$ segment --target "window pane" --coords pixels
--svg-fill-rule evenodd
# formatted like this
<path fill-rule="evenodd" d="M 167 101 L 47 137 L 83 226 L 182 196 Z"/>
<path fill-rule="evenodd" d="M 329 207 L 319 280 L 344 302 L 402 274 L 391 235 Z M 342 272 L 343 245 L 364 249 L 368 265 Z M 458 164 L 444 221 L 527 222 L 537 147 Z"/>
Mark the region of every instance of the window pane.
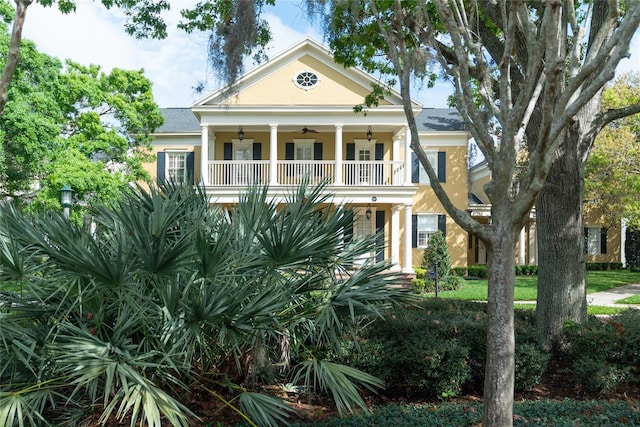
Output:
<path fill-rule="evenodd" d="M 596 255 L 600 254 L 601 243 L 600 240 L 601 233 L 599 227 L 587 227 L 588 234 L 587 239 L 587 251 L 589 255 Z"/>
<path fill-rule="evenodd" d="M 427 151 L 426 154 L 429 161 L 435 171 L 437 171 L 437 160 L 438 156 L 436 151 Z M 429 184 L 430 182 L 425 168 L 420 163 L 419 170 L 420 174 L 419 179 L 420 184 Z"/>
<path fill-rule="evenodd" d="M 167 153 L 167 169 L 166 174 L 169 179 L 177 183 L 184 183 L 186 174 L 186 158 L 185 153 Z"/>

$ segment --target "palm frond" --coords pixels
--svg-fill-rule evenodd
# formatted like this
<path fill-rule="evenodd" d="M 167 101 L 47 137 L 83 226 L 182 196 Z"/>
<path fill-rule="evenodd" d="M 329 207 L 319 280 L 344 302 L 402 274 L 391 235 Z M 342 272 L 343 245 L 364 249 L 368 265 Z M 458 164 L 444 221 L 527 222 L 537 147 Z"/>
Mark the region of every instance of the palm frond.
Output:
<path fill-rule="evenodd" d="M 307 389 L 322 392 L 329 392 L 332 396 L 340 415 L 346 412 L 352 413 L 357 406 L 367 411 L 367 407 L 360 393 L 359 386 L 364 387 L 372 391 L 385 386 L 383 381 L 371 375 L 348 366 L 312 358 L 301 364 L 296 374 L 294 382 L 302 380 Z"/>
<path fill-rule="evenodd" d="M 261 393 L 245 391 L 239 397 L 241 410 L 256 424 L 260 426 L 272 427 L 276 427 L 288 424 L 287 418 L 293 410 L 285 401 L 277 397 Z"/>

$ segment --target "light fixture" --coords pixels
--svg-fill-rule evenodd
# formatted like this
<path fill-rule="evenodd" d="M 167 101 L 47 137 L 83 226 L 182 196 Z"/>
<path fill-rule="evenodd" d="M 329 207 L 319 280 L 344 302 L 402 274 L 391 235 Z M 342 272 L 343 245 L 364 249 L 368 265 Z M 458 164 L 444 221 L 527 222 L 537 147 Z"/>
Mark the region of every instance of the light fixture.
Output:
<path fill-rule="evenodd" d="M 61 196 L 60 200 L 63 207 L 63 211 L 65 218 L 69 218 L 69 210 L 71 206 L 72 202 L 72 195 L 73 189 L 66 183 L 61 190 Z"/>
<path fill-rule="evenodd" d="M 367 220 L 370 220 L 372 216 L 372 211 L 370 207 L 371 206 L 368 206 L 366 211 L 365 213 Z"/>
<path fill-rule="evenodd" d="M 371 141 L 373 133 L 372 134 L 372 130 L 371 126 L 369 126 L 367 132 L 366 131 L 366 136 L 368 141 Z"/>
<path fill-rule="evenodd" d="M 244 132 L 242 127 L 240 127 L 238 133 L 238 138 L 241 142 L 243 140 L 244 136 Z"/>

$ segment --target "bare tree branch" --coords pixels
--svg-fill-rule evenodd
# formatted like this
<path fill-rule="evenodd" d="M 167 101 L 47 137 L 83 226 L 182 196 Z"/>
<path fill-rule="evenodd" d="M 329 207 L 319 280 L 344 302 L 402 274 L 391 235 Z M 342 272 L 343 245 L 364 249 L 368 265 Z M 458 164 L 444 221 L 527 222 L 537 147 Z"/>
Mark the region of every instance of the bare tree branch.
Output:
<path fill-rule="evenodd" d="M 8 100 L 8 94 L 10 83 L 17 68 L 19 57 L 19 50 L 21 42 L 24 23 L 28 6 L 32 3 L 32 0 L 16 0 L 16 9 L 13 24 L 7 59 L 0 80 L 0 114 L 2 114 Z"/>

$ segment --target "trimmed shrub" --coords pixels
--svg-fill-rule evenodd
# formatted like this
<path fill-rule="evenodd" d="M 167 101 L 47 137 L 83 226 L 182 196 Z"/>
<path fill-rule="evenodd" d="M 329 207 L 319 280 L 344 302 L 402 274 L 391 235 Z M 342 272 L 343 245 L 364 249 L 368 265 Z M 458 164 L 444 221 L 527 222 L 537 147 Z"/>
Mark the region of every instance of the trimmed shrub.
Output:
<path fill-rule="evenodd" d="M 429 238 L 427 247 L 424 251 L 422 265 L 422 267 L 428 270 L 433 270 L 437 264 L 438 272 L 438 276 L 444 278 L 448 276 L 451 268 L 451 259 L 449 254 L 445 236 L 439 229 Z"/>
<path fill-rule="evenodd" d="M 476 277 L 482 279 L 487 278 L 488 274 L 487 266 L 485 265 L 472 265 L 467 267 L 468 275 L 468 276 L 472 277 Z"/>
<path fill-rule="evenodd" d="M 515 274 L 518 276 L 532 276 L 537 275 L 537 265 L 517 265 L 515 268 Z"/>
<path fill-rule="evenodd" d="M 349 349 L 340 361 L 383 379 L 387 385 L 387 392 L 394 395 L 401 393 L 409 395 L 445 399 L 458 395 L 463 390 L 472 393 L 482 393 L 486 348 L 486 304 L 467 301 L 436 299 L 429 299 L 421 302 L 421 308 L 397 310 L 390 317 L 377 321 L 360 336 L 357 344 L 346 345 Z M 533 315 L 524 311 L 517 311 L 516 334 L 516 390 L 529 389 L 538 382 L 548 363 L 549 355 L 542 348 L 542 341 L 534 326 Z"/>
<path fill-rule="evenodd" d="M 467 276 L 467 267 L 453 267 L 450 272 L 451 275 L 461 277 Z"/>
<path fill-rule="evenodd" d="M 605 320 L 592 317 L 583 325 L 572 324 L 565 326 L 563 341 L 563 349 L 571 362 L 575 383 L 588 393 L 606 393 L 627 385 L 640 381 L 639 373 L 640 351 L 640 311 L 631 309 Z"/>

